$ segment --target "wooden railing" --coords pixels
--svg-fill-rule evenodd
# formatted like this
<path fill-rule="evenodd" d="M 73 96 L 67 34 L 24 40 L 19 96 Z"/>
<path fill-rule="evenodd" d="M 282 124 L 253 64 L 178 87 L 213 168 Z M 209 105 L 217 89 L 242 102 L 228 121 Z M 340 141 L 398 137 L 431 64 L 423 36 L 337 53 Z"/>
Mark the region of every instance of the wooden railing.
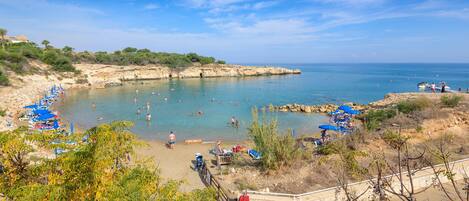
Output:
<path fill-rule="evenodd" d="M 211 172 L 207 167 L 207 165 L 205 161 L 202 169 L 198 171 L 200 177 L 206 186 L 214 187 L 216 189 L 217 193 L 217 201 L 236 201 L 239 200 L 235 197 L 230 197 L 226 190 L 223 188 Z"/>

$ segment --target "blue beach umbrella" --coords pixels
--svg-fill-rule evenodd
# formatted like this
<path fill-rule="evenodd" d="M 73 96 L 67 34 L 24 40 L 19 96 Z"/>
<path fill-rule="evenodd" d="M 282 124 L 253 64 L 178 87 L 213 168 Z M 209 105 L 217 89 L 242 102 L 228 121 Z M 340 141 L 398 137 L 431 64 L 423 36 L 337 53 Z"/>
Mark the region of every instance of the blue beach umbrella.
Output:
<path fill-rule="evenodd" d="M 34 105 L 28 105 L 22 108 L 33 109 L 37 109 L 38 107 L 38 105 L 36 104 L 32 104 Z"/>
<path fill-rule="evenodd" d="M 51 114 L 51 111 L 44 109 L 36 109 L 38 110 L 33 110 L 33 113 L 39 115 Z"/>
<path fill-rule="evenodd" d="M 50 113 L 42 115 L 41 115 L 36 119 L 39 121 L 44 121 L 55 117 L 55 115 Z"/>
<path fill-rule="evenodd" d="M 361 112 L 357 110 L 350 110 L 348 111 L 344 111 L 347 113 L 354 115 L 360 114 Z"/>
<path fill-rule="evenodd" d="M 349 106 L 347 105 L 342 105 L 337 109 L 345 111 L 349 111 L 353 109 Z"/>
<path fill-rule="evenodd" d="M 320 125 L 319 128 L 325 130 L 330 130 L 337 131 L 340 129 L 336 127 L 337 126 L 327 125 Z"/>

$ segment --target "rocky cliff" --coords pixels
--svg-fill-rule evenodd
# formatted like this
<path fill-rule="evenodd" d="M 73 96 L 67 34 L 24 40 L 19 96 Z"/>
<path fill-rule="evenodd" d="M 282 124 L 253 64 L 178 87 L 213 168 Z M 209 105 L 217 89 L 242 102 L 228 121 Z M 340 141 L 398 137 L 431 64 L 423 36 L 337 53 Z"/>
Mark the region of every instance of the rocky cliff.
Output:
<path fill-rule="evenodd" d="M 141 66 L 121 66 L 97 64 L 76 64 L 76 68 L 82 71 L 82 80 L 89 83 L 89 85 L 97 87 L 105 87 L 115 85 L 119 85 L 123 82 L 127 81 L 142 80 L 150 80 L 174 78 L 198 78 L 221 77 L 234 77 L 251 76 L 274 75 L 301 74 L 301 70 L 295 70 L 277 67 L 258 67 L 223 64 L 196 65 L 191 67 L 183 68 L 171 68 L 157 65 Z"/>

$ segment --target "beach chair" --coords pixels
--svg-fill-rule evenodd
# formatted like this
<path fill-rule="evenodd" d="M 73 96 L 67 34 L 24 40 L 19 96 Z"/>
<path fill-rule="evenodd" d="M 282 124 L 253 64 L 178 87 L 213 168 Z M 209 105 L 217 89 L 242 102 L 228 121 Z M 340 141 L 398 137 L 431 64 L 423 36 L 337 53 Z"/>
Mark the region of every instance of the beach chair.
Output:
<path fill-rule="evenodd" d="M 248 153 L 254 160 L 260 160 L 261 158 L 261 154 L 255 150 L 251 149 L 250 150 L 249 148 Z"/>

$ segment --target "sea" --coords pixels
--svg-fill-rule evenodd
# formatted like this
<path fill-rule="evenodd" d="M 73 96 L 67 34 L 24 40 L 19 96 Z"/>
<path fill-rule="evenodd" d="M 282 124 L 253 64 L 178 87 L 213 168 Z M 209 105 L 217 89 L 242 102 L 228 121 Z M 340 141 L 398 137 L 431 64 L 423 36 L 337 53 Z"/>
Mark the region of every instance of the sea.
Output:
<path fill-rule="evenodd" d="M 124 86 L 101 89 L 86 89 L 68 90 L 58 109 L 60 115 L 77 126 L 87 129 L 99 124 L 119 120 L 127 120 L 136 123 L 131 130 L 141 138 L 151 140 L 166 140 L 170 131 L 176 133 L 178 140 L 191 139 L 216 140 L 242 140 L 248 138 L 248 129 L 252 121 L 252 111 L 270 105 L 280 105 L 292 103 L 306 104 L 341 103 L 353 102 L 365 104 L 381 99 L 388 93 L 401 92 L 418 92 L 418 82 L 439 83 L 443 81 L 454 90 L 467 90 L 469 86 L 469 64 L 405 64 L 401 63 L 391 64 L 344 64 L 243 64 L 261 66 L 270 65 L 301 69 L 302 73 L 298 75 L 266 76 L 230 78 L 199 78 L 128 82 Z M 310 134 L 318 131 L 318 125 L 328 123 L 328 117 L 320 114 L 268 112 L 264 114 L 265 121 L 276 120 L 280 133 L 291 133 L 295 135 Z M 239 121 L 239 127 L 233 127 L 230 123 L 232 117 Z M 151 121 L 146 120 L 146 114 L 151 114 Z"/>

